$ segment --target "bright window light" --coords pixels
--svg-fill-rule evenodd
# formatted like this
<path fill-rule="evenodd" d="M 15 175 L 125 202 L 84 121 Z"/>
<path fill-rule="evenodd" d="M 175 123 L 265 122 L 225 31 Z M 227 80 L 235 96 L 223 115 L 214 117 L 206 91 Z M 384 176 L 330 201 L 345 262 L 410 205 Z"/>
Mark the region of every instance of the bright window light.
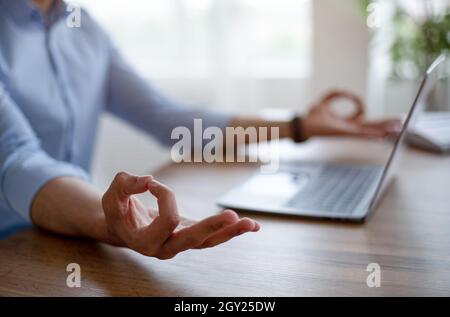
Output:
<path fill-rule="evenodd" d="M 309 77 L 311 70 L 312 32 L 312 0 L 135 0 L 131 1 L 115 0 L 79 0 L 78 2 L 100 22 L 127 57 L 143 73 L 156 78 L 170 78 L 226 76 L 232 78 L 300 78 Z"/>

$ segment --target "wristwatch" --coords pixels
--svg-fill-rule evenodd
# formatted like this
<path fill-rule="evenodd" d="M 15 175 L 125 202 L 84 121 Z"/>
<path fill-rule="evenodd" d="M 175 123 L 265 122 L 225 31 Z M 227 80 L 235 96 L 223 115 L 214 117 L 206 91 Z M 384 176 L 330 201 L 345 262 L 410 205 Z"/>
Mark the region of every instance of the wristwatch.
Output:
<path fill-rule="evenodd" d="M 303 122 L 301 117 L 300 116 L 296 116 L 292 119 L 291 124 L 291 125 L 293 140 L 296 143 L 301 143 L 306 141 L 308 139 L 304 136 L 303 132 L 302 125 Z"/>

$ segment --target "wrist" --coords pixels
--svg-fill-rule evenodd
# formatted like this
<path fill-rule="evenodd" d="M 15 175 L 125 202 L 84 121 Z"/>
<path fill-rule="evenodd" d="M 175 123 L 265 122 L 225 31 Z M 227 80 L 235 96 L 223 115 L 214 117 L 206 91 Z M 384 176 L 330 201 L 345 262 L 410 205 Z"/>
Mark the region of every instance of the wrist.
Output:
<path fill-rule="evenodd" d="M 302 117 L 298 116 L 296 116 L 291 120 L 290 124 L 291 130 L 291 136 L 292 140 L 296 143 L 300 143 L 304 142 L 310 137 L 305 128 L 305 121 Z"/>
<path fill-rule="evenodd" d="M 106 221 L 103 210 L 99 210 L 102 212 L 97 212 L 93 213 L 88 225 L 84 229 L 84 235 L 94 240 L 105 243 L 112 244 L 112 240 L 108 231 Z"/>
<path fill-rule="evenodd" d="M 108 239 L 108 237 L 106 227 L 106 223 L 103 215 L 102 215 L 95 213 L 96 214 L 92 214 L 91 218 L 86 226 L 82 229 L 83 231 L 83 235 L 97 241 L 104 242 Z"/>
<path fill-rule="evenodd" d="M 97 241 L 108 244 L 121 247 L 126 245 L 109 230 L 108 231 L 108 227 L 105 215 L 102 209 L 100 214 L 95 217 L 92 222 L 91 237 L 92 238 Z"/>

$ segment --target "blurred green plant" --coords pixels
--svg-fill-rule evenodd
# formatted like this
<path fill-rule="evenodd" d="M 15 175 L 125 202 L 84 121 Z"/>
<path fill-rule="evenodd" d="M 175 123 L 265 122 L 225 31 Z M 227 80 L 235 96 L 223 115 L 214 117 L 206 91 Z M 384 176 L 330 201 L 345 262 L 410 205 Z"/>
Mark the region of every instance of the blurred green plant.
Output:
<path fill-rule="evenodd" d="M 435 58 L 441 54 L 450 52 L 450 2 L 438 12 L 433 12 L 433 10 L 424 10 L 423 15 L 419 16 L 414 16 L 396 1 L 392 1 L 395 9 L 392 22 L 394 34 L 393 42 L 390 48 L 390 53 L 392 64 L 392 77 L 398 79 L 416 77 L 425 71 Z M 360 0 L 359 5 L 363 8 L 367 8 L 370 3 L 375 0 Z M 434 0 L 421 0 L 424 8 L 430 8 Z"/>
<path fill-rule="evenodd" d="M 390 53 L 393 64 L 393 76 L 397 78 L 404 77 L 405 66 L 415 67 L 416 69 L 412 69 L 413 73 L 423 73 L 436 57 L 441 54 L 450 52 L 450 4 L 444 11 L 438 14 L 427 12 L 423 18 L 414 18 L 400 6 L 397 6 L 393 21 L 395 35 L 393 44 L 392 44 Z"/>

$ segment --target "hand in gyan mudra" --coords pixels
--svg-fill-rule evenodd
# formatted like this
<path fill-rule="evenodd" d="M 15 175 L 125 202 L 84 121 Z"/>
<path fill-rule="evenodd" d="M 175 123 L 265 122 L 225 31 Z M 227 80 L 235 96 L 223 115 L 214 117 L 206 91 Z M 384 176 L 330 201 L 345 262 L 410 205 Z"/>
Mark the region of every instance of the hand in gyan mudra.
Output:
<path fill-rule="evenodd" d="M 171 189 L 157 181 L 151 176 L 134 176 L 122 172 L 117 175 L 102 199 L 102 203 L 106 220 L 107 230 L 111 240 L 115 244 L 128 247 L 144 255 L 155 257 L 159 259 L 169 259 L 181 252 L 191 249 L 200 249 L 214 247 L 244 233 L 258 231 L 260 227 L 254 220 L 247 218 L 240 219 L 234 211 L 228 210 L 200 221 L 190 220 L 179 215 L 175 196 Z M 147 192 L 157 198 L 158 210 L 152 210 L 145 207 L 135 195 Z"/>

